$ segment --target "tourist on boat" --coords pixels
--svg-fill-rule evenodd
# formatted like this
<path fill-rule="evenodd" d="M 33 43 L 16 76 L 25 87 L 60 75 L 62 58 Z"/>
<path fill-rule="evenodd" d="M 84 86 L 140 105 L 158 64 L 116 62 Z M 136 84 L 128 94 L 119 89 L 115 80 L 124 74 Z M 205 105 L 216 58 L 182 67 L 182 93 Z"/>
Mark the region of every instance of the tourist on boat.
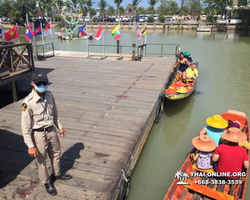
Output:
<path fill-rule="evenodd" d="M 176 64 L 172 69 L 171 71 L 173 71 L 175 67 L 176 68 L 179 64 L 178 74 L 179 72 L 179 80 L 181 81 L 185 80 L 186 76 L 186 73 L 187 65 L 190 67 L 191 66 L 188 60 L 186 59 L 188 58 L 184 58 L 184 55 L 182 51 L 179 56 L 179 58 Z"/>
<path fill-rule="evenodd" d="M 212 153 L 216 148 L 217 145 L 215 141 L 210 138 L 210 137 L 206 135 L 201 135 L 203 136 L 200 136 L 193 138 L 192 142 L 193 146 L 199 151 L 195 154 L 193 153 L 192 152 L 191 157 L 195 162 L 196 160 L 196 166 L 197 168 L 206 170 L 207 169 L 211 169 L 213 166 L 212 159 L 211 161 Z"/>
<path fill-rule="evenodd" d="M 212 161 L 217 163 L 218 164 L 214 165 L 214 170 L 220 173 L 221 172 L 231 172 L 231 176 L 234 173 L 242 172 L 242 166 L 246 168 L 247 170 L 249 167 L 249 160 L 247 152 L 244 148 L 238 145 L 238 143 L 246 140 L 247 138 L 246 134 L 242 133 L 239 128 L 229 128 L 228 132 L 223 132 L 221 136 L 225 141 L 226 139 L 227 143 L 219 145 L 216 149 L 215 152 L 212 157 Z M 240 178 L 238 177 L 230 177 L 234 179 Z"/>
<path fill-rule="evenodd" d="M 196 66 L 194 62 L 192 65 L 192 66 L 187 68 L 186 73 L 187 79 L 197 79 L 198 77 L 198 69 L 197 71 Z"/>
<path fill-rule="evenodd" d="M 229 127 L 228 126 L 228 122 L 219 115 L 215 115 L 212 117 L 207 118 L 206 122 L 209 126 L 204 127 L 200 132 L 200 136 L 203 135 L 208 134 L 206 135 L 210 136 L 216 143 L 218 147 L 220 141 L 221 135 L 224 131 L 225 133 L 225 128 Z"/>
<path fill-rule="evenodd" d="M 187 51 L 185 52 L 184 53 L 184 58 L 188 58 L 187 59 L 191 64 L 193 62 L 191 57 L 190 56 L 191 54 Z"/>
<path fill-rule="evenodd" d="M 242 127 L 243 127 L 239 121 L 234 121 L 236 122 L 232 122 L 229 126 L 229 128 L 238 128 L 240 132 Z M 244 148 L 248 150 L 250 150 L 250 144 L 246 139 L 245 141 L 239 142 L 238 145 L 243 147 Z M 227 143 L 227 141 L 222 139 L 221 142 L 221 144 L 223 144 Z"/>

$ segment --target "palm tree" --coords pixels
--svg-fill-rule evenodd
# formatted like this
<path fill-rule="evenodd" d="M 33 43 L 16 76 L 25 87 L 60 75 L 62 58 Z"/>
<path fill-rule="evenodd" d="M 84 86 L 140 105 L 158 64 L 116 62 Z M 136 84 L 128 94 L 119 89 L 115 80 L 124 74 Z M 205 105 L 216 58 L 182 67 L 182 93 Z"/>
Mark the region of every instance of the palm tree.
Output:
<path fill-rule="evenodd" d="M 97 4 L 100 9 L 100 15 L 101 13 L 103 17 L 103 21 L 104 23 L 104 19 L 105 11 L 108 6 L 107 1 L 105 0 L 99 0 L 101 1 L 97 3 L 99 4 Z"/>
<path fill-rule="evenodd" d="M 72 8 L 72 5 L 70 1 L 68 0 L 69 1 L 65 2 L 65 6 L 66 6 L 68 12 L 70 12 Z"/>
<path fill-rule="evenodd" d="M 92 0 L 87 0 L 86 3 L 89 14 L 91 16 L 90 12 L 92 7 L 94 3 Z"/>
<path fill-rule="evenodd" d="M 133 10 L 133 6 L 130 4 L 128 4 L 126 8 L 126 9 L 130 14 Z"/>
<path fill-rule="evenodd" d="M 65 4 L 63 0 L 55 0 L 56 3 L 58 8 L 58 12 L 61 13 L 62 12 L 62 8 L 66 3 L 65 1 Z"/>
<path fill-rule="evenodd" d="M 160 0 L 148 0 L 148 4 L 150 5 L 149 9 L 151 12 L 151 14 L 154 14 L 154 8 L 155 4 Z"/>
<path fill-rule="evenodd" d="M 80 8 L 81 13 L 87 13 L 87 7 L 85 5 L 86 1 L 85 3 L 85 0 L 78 0 L 79 5 L 78 8 Z"/>
<path fill-rule="evenodd" d="M 73 4 L 74 12 L 76 12 L 78 1 L 79 0 L 71 0 Z"/>
<path fill-rule="evenodd" d="M 135 13 L 136 13 L 136 11 L 137 7 L 142 0 L 132 0 L 132 6 Z"/>
<path fill-rule="evenodd" d="M 116 5 L 116 10 L 118 15 L 120 15 L 119 8 L 120 8 L 120 4 L 121 4 L 123 0 L 113 0 Z"/>

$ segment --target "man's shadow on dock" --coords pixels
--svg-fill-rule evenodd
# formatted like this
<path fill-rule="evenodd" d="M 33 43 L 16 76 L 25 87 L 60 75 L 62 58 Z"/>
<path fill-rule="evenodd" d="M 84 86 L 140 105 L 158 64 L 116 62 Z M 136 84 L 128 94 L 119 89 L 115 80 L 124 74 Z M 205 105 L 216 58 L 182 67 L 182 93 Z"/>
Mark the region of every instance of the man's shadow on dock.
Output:
<path fill-rule="evenodd" d="M 29 156 L 27 147 L 25 144 L 22 136 L 6 130 L 0 128 L 0 189 L 4 187 L 10 183 L 14 180 L 15 180 L 18 175 L 35 159 Z M 0 124 L 0 126 L 6 128 L 10 129 L 13 127 L 9 126 L 4 127 L 4 125 Z M 31 177 L 34 173 L 31 171 L 29 171 Z"/>
<path fill-rule="evenodd" d="M 73 169 L 75 168 L 74 166 L 76 159 L 80 159 L 81 155 L 80 156 L 80 151 L 84 149 L 84 144 L 81 142 L 79 142 L 75 144 L 70 148 L 62 154 L 61 159 L 61 164 L 60 162 L 61 168 L 61 173 L 63 174 L 67 173 L 72 167 Z"/>

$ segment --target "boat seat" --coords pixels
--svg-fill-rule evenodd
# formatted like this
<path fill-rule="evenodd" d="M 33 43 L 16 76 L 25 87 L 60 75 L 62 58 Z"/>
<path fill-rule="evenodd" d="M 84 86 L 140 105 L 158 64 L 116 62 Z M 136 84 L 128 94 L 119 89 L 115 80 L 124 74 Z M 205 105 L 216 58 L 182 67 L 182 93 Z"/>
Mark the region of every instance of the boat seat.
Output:
<path fill-rule="evenodd" d="M 217 199 L 230 200 L 234 200 L 234 197 L 226 194 L 222 192 L 218 191 L 215 190 L 205 186 L 198 184 L 194 183 L 194 181 L 187 180 L 187 183 L 189 183 L 189 185 L 184 185 L 184 187 L 185 187 L 196 192 L 213 199 Z"/>
<path fill-rule="evenodd" d="M 196 166 L 196 162 L 192 165 L 193 169 L 194 169 L 198 171 L 208 173 L 209 172 L 213 173 L 214 172 L 213 168 L 205 170 L 206 169 L 200 169 Z"/>

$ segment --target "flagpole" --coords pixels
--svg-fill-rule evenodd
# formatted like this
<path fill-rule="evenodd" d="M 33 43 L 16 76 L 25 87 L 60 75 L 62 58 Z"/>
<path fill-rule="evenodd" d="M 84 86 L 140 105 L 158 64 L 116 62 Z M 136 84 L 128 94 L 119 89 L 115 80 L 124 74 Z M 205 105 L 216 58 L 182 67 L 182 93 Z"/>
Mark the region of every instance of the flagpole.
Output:
<path fill-rule="evenodd" d="M 105 59 L 105 52 L 104 39 L 104 24 L 102 28 L 103 40 L 103 59 Z"/>
<path fill-rule="evenodd" d="M 52 21 L 50 17 L 50 22 L 51 34 L 52 43 L 54 44 L 54 41 L 52 31 Z"/>
<path fill-rule="evenodd" d="M 44 43 L 43 32 L 42 23 L 40 21 L 40 25 L 42 30 L 42 36 L 43 50 L 44 58 L 46 61 L 45 51 L 45 47 Z"/>
<path fill-rule="evenodd" d="M 87 34 L 86 32 L 87 36 L 87 58 L 89 58 L 89 50 L 88 39 L 88 35 L 87 22 L 86 24 Z"/>
<path fill-rule="evenodd" d="M 20 43 L 20 41 L 19 39 L 20 35 L 19 37 L 18 24 L 16 23 L 18 35 L 18 43 Z M 21 55 L 21 49 L 19 44 L 19 51 Z M 22 60 L 21 59 L 21 64 L 23 64 Z"/>

